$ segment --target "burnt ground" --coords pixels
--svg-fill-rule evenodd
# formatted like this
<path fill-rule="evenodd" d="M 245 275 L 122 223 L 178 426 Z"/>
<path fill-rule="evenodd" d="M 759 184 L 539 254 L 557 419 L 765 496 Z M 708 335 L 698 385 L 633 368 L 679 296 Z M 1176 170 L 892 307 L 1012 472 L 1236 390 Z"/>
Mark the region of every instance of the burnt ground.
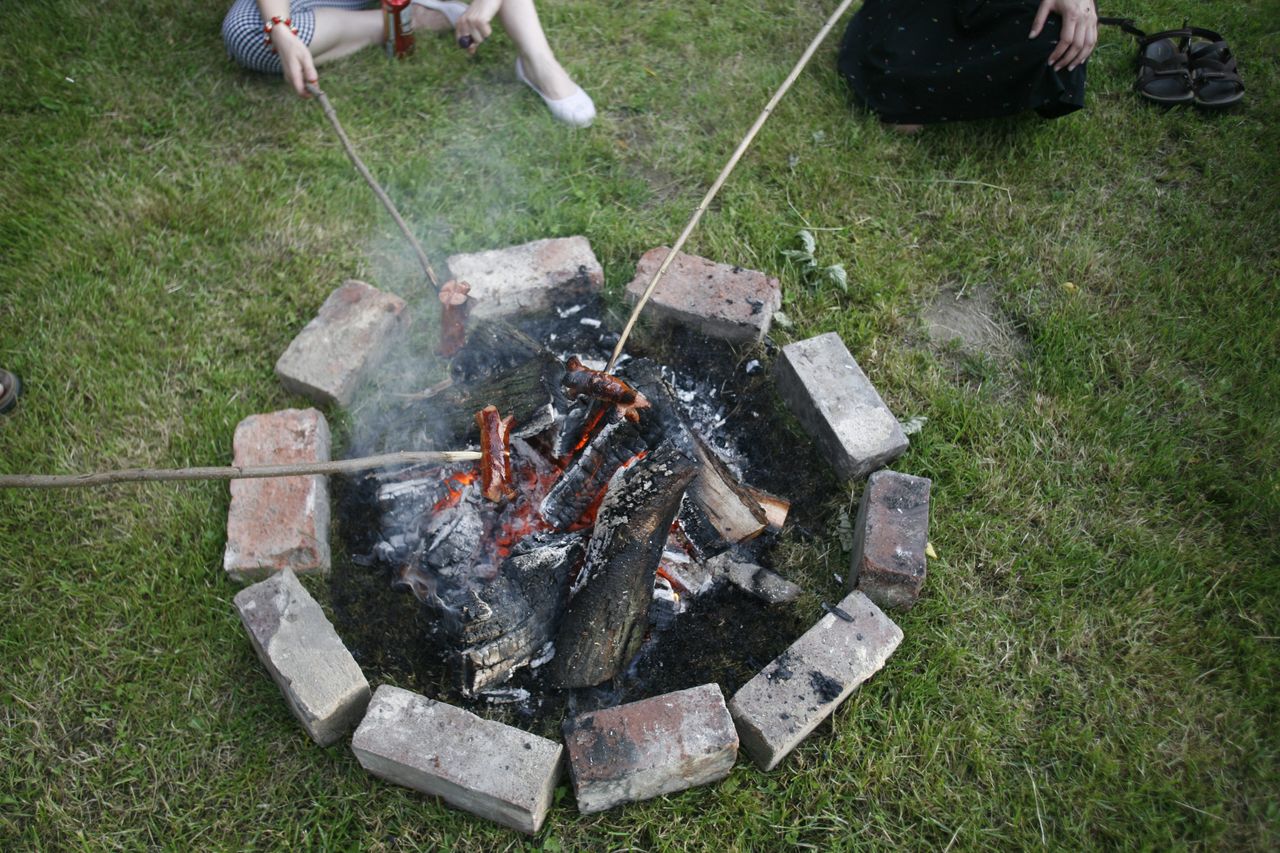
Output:
<path fill-rule="evenodd" d="M 521 699 L 504 703 L 464 698 L 453 684 L 447 661 L 449 650 L 432 613 L 411 594 L 393 589 L 388 568 L 368 557 L 381 525 L 371 485 L 357 478 L 334 478 L 338 540 L 331 577 L 331 598 L 337 629 L 372 683 L 392 683 L 547 736 L 556 736 L 566 711 L 604 707 L 711 682 L 719 683 L 728 697 L 794 641 L 811 623 L 792 605 L 770 606 L 731 587 L 717 588 L 694 601 L 668 625 L 654 631 L 631 666 L 608 685 L 569 693 L 547 687 L 539 670 L 521 670 L 504 686 Z M 675 369 L 672 385 L 691 408 L 694 425 L 742 475 L 742 481 L 793 501 L 785 536 L 806 536 L 821 523 L 820 507 L 836 485 L 828 469 L 775 394 L 769 369 L 776 349 L 770 344 L 733 347 L 674 326 L 638 328 L 628 343 L 628 356 L 648 358 Z M 549 313 L 525 319 L 517 326 L 562 357 L 574 353 L 585 359 L 606 360 L 618 338 L 601 299 L 571 297 Z M 765 535 L 745 549 L 754 561 L 769 567 L 777 537 Z"/>

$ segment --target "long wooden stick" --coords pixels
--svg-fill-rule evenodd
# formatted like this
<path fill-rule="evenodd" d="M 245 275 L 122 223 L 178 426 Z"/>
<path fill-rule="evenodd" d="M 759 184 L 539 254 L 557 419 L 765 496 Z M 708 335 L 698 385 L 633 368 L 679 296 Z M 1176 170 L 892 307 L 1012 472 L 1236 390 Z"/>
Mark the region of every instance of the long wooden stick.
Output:
<path fill-rule="evenodd" d="M 335 111 L 324 92 L 315 84 L 307 83 L 306 88 L 317 100 L 338 136 L 351 162 L 380 200 L 411 245 L 417 256 L 419 262 L 433 287 L 438 291 L 440 284 L 426 254 L 419 242 L 409 229 L 389 196 L 373 176 L 357 154 L 339 121 Z"/>
<path fill-rule="evenodd" d="M 404 451 L 393 453 L 338 461 L 265 466 L 200 467 L 177 469 L 128 469 L 76 475 L 0 475 L 0 488 L 18 488 L 49 489 L 100 486 L 128 482 L 163 481 L 224 480 L 280 477 L 319 474 L 349 473 L 389 466 L 428 463 L 451 463 L 480 460 L 481 453 L 473 451 Z"/>
<path fill-rule="evenodd" d="M 853 0 L 843 0 L 811 42 L 790 73 L 767 104 L 720 173 L 658 269 L 634 307 L 608 362 L 606 371 L 612 371 L 641 312 L 668 268 L 760 129 L 807 64 L 822 42 L 840 18 L 852 4 Z"/>

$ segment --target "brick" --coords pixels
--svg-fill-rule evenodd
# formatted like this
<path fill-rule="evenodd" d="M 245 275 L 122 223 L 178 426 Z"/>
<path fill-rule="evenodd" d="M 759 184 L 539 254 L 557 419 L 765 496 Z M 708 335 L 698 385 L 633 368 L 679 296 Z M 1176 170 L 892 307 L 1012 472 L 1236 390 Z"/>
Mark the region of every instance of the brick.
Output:
<path fill-rule="evenodd" d="M 475 715 L 461 709 L 390 685 L 379 686 L 364 718 L 353 737 L 352 748 L 361 765 L 372 774 L 415 790 L 439 797 L 455 807 L 529 834 L 536 833 L 545 819 L 562 767 L 563 747 L 558 743 Z"/>
<path fill-rule="evenodd" d="M 731 552 L 725 552 L 710 559 L 707 563 L 708 568 L 718 576 L 722 576 L 743 591 L 773 605 L 793 602 L 799 597 L 803 590 L 797 585 L 771 570 L 750 562 L 740 560 L 734 557 Z"/>
<path fill-rule="evenodd" d="M 242 590 L 233 599 L 256 653 L 282 692 L 290 709 L 316 743 L 327 746 L 337 741 L 356 724 L 369 701 L 370 689 L 366 678 L 317 603 L 288 569 Z"/>
<path fill-rule="evenodd" d="M 707 684 L 604 710 L 585 713 L 564 722 L 565 744 L 579 810 L 584 814 L 602 811 L 621 804 L 636 802 L 718 781 L 728 775 L 737 759 L 738 737 L 718 684 Z"/>
<path fill-rule="evenodd" d="M 348 280 L 328 297 L 317 314 L 292 341 L 275 365 L 277 376 L 288 391 L 302 395 L 318 404 L 349 406 L 362 383 L 376 370 L 391 347 L 403 333 L 407 324 L 406 303 L 397 296 L 383 292 L 361 281 Z"/>
<path fill-rule="evenodd" d="M 907 610 L 915 604 L 925 581 L 930 483 L 929 479 L 881 469 L 871 475 L 863 494 L 855 527 L 855 538 L 849 585 L 860 590 L 881 608 Z"/>
<path fill-rule="evenodd" d="M 775 366 L 776 385 L 780 395 L 839 475 L 847 480 L 856 480 L 883 466 L 907 450 L 908 441 L 898 421 L 886 405 L 836 333 L 828 333 L 785 346 Z"/>
<path fill-rule="evenodd" d="M 744 749 L 763 770 L 772 770 L 859 686 L 881 668 L 902 640 L 902 631 L 861 592 L 852 592 L 841 601 L 839 608 L 852 622 L 830 612 L 736 693 L 729 704 Z"/>
<path fill-rule="evenodd" d="M 585 293 L 600 290 L 603 285 L 603 269 L 584 236 L 540 240 L 521 245 L 469 254 L 452 255 L 447 260 L 451 277 L 470 283 L 471 317 L 478 319 L 500 317 L 549 309 L 557 292 L 571 289 Z"/>
<path fill-rule="evenodd" d="M 778 279 L 757 271 L 715 262 L 701 257 L 679 253 L 655 289 L 645 310 L 665 319 L 692 326 L 708 336 L 731 341 L 759 342 L 768 333 L 774 312 L 781 308 L 781 287 Z M 635 277 L 625 290 L 632 303 L 637 302 L 670 250 L 664 246 L 648 250 L 638 263 Z"/>
<path fill-rule="evenodd" d="M 287 568 L 297 573 L 324 572 L 330 568 L 329 526 L 330 518 L 328 483 L 322 474 L 291 477 L 231 480 L 224 568 L 235 581 L 257 580 Z M 328 461 L 330 457 L 330 431 L 325 417 L 316 409 L 290 409 L 247 417 L 236 428 L 233 440 L 235 466 L 269 465 Z"/>

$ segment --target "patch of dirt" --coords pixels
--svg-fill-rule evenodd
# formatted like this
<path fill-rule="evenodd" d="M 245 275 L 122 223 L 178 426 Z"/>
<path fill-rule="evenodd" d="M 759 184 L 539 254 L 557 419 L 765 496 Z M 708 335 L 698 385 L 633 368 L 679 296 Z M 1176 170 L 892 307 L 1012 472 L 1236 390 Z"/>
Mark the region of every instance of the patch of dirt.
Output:
<path fill-rule="evenodd" d="M 990 287 L 979 286 L 958 289 L 944 288 L 920 315 L 929 339 L 936 347 L 955 352 L 963 358 L 985 360 L 999 367 L 1011 366 L 1026 354 L 1027 344 L 1025 338 L 1000 308 Z"/>

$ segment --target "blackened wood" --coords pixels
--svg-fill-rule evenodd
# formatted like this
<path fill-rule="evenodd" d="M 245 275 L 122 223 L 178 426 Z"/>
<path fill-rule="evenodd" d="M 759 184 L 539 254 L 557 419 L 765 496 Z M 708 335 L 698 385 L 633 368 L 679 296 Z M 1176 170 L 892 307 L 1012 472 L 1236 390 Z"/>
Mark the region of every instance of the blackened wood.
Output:
<path fill-rule="evenodd" d="M 650 403 L 649 407 L 640 411 L 639 428 L 651 446 L 656 447 L 664 441 L 668 441 L 690 458 L 697 458 L 693 435 L 681 411 L 674 391 L 662 376 L 662 367 L 649 359 L 640 358 L 626 363 L 625 377 Z"/>
<path fill-rule="evenodd" d="M 539 511 L 543 519 L 559 530 L 567 529 L 580 519 L 601 494 L 618 469 L 649 446 L 630 421 L 616 420 L 602 427 L 558 479 L 540 504 Z"/>
<path fill-rule="evenodd" d="M 525 539 L 504 562 L 497 577 L 472 593 L 476 605 L 469 610 L 471 618 L 460 625 L 459 642 L 466 646 L 457 654 L 454 671 L 459 687 L 468 695 L 506 679 L 514 669 L 524 665 L 555 636 L 568 597 L 569 573 L 581 563 L 585 548 L 585 537 L 580 534 L 543 534 Z"/>
<path fill-rule="evenodd" d="M 685 490 L 698 471 L 695 463 L 671 445 L 666 443 L 637 462 L 615 474 L 600 509 L 586 555 L 586 561 L 556 638 L 556 655 L 550 664 L 552 676 L 561 687 L 585 687 L 613 678 L 639 650 L 648 626 L 647 617 L 656 571 L 667 536 Z"/>

